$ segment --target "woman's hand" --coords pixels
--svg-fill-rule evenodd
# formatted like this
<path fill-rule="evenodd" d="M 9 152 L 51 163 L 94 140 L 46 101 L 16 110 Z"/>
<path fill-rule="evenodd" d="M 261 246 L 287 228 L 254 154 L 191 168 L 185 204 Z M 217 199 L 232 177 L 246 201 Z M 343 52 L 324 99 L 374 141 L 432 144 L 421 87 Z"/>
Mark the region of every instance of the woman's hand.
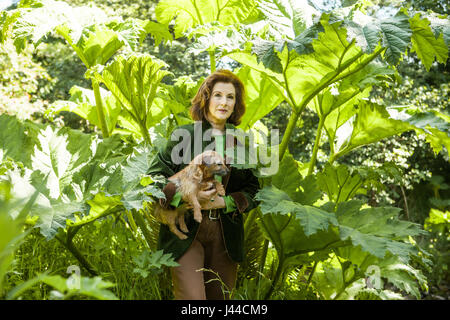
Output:
<path fill-rule="evenodd" d="M 208 210 L 212 209 L 225 208 L 225 203 L 224 199 L 217 194 L 217 190 L 216 189 L 213 189 L 205 191 L 200 191 L 197 198 L 201 206 L 202 210 Z"/>
<path fill-rule="evenodd" d="M 226 207 L 224 198 L 218 195 L 216 189 L 209 189 L 211 190 L 201 191 L 199 192 L 197 198 L 201 206 L 202 210 L 206 210 L 224 208 Z M 186 204 L 186 208 L 191 209 L 193 208 L 190 204 Z"/>
<path fill-rule="evenodd" d="M 213 189 L 199 191 L 197 195 L 197 198 L 200 204 L 202 205 L 204 203 L 209 202 L 212 200 L 210 199 L 215 199 L 216 194 L 217 196 L 217 191 L 215 188 L 211 188 Z"/>
<path fill-rule="evenodd" d="M 200 202 L 203 211 L 204 210 L 217 209 L 221 208 L 225 208 L 226 206 L 224 198 L 216 194 L 211 198 L 209 200 L 204 202 Z"/>

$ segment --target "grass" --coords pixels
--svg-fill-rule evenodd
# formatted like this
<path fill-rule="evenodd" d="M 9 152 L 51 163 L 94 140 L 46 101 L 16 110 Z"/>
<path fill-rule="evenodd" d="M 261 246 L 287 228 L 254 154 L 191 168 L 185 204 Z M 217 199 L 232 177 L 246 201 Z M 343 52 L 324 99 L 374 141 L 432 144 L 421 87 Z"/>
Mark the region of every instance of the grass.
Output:
<path fill-rule="evenodd" d="M 74 239 L 74 243 L 78 248 L 99 272 L 100 277 L 104 280 L 117 284 L 111 291 L 121 300 L 139 300 L 172 299 L 170 276 L 168 270 L 164 269 L 157 274 L 151 274 L 145 278 L 134 272 L 135 265 L 132 259 L 144 250 L 148 250 L 139 242 L 134 240 L 129 230 L 120 222 L 115 222 L 111 217 L 102 220 L 86 226 L 81 229 Z M 16 252 L 14 263 L 6 278 L 6 292 L 18 285 L 44 272 L 54 275 L 59 275 L 66 278 L 70 275 L 67 271 L 70 266 L 79 264 L 69 251 L 59 242 L 55 239 L 48 241 L 40 234 L 38 229 L 33 229 Z M 20 299 L 50 299 L 52 288 L 44 284 L 38 284 L 31 289 L 23 293 Z M 81 276 L 93 276 L 81 267 Z"/>

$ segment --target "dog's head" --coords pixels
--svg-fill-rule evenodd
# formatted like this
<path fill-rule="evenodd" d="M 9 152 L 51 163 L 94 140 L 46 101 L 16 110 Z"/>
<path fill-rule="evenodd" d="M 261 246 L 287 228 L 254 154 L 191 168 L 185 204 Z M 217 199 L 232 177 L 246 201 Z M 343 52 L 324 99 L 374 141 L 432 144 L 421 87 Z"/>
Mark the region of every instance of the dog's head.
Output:
<path fill-rule="evenodd" d="M 196 162 L 199 166 L 203 173 L 203 178 L 207 178 L 216 175 L 225 176 L 229 171 L 225 163 L 223 158 L 215 151 L 210 150 L 204 152 L 195 158 Z"/>

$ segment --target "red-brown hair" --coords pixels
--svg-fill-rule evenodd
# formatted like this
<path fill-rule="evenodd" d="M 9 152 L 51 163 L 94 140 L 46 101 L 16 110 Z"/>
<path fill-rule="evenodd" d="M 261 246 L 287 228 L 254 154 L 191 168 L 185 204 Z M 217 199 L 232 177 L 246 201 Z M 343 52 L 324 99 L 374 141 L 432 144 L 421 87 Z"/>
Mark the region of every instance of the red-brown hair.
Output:
<path fill-rule="evenodd" d="M 208 108 L 213 87 L 218 82 L 229 83 L 233 83 L 236 93 L 234 110 L 230 117 L 226 121 L 236 126 L 240 124 L 241 119 L 245 112 L 245 100 L 244 102 L 245 93 L 244 86 L 241 80 L 229 70 L 220 69 L 208 76 L 201 85 L 196 95 L 192 100 L 192 105 L 190 109 L 190 115 L 194 121 L 207 121 Z"/>

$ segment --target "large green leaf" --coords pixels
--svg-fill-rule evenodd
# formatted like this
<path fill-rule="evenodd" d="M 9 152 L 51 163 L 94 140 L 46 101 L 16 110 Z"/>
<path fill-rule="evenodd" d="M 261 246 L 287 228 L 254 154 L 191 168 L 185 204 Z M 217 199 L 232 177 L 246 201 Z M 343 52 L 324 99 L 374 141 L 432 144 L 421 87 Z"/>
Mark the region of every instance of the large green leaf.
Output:
<path fill-rule="evenodd" d="M 262 217 L 259 221 L 265 234 L 275 246 L 281 259 L 290 258 L 313 251 L 326 249 L 339 241 L 337 231 L 332 227 L 338 224 L 334 214 L 311 206 L 306 206 L 293 202 L 286 193 L 272 186 L 263 188 L 254 198 L 261 201 L 261 206 Z"/>
<path fill-rule="evenodd" d="M 280 91 L 280 88 L 270 78 L 259 72 L 255 71 L 248 67 L 243 67 L 236 73 L 244 83 L 246 91 L 246 111 L 241 120 L 240 128 L 244 130 L 248 130 L 259 120 L 279 105 L 284 99 L 283 95 Z"/>
<path fill-rule="evenodd" d="M 302 177 L 299 171 L 298 164 L 290 153 L 285 154 L 285 155 L 280 163 L 278 172 L 272 177 L 271 182 L 274 187 L 281 190 L 287 194 L 291 199 L 295 199 L 297 194 L 297 190 Z"/>
<path fill-rule="evenodd" d="M 118 205 L 123 205 L 127 200 L 133 208 L 142 207 L 142 201 L 152 201 L 149 195 L 156 194 L 160 191 L 151 185 L 142 186 L 140 183 L 148 166 L 149 159 L 144 161 L 143 157 L 151 157 L 154 153 L 149 150 L 144 150 L 137 154 L 131 156 L 131 160 L 125 161 L 130 150 L 123 146 L 123 142 L 116 136 L 111 137 L 101 142 L 92 135 L 84 134 L 79 131 L 65 128 L 55 128 L 48 126 L 41 129 L 26 122 L 22 123 L 13 117 L 1 116 L 0 120 L 18 129 L 15 136 L 9 137 L 9 143 L 4 145 L 4 152 L 18 159 L 31 159 L 24 162 L 24 173 L 12 171 L 7 172 L 13 184 L 13 190 L 14 197 L 21 199 L 32 195 L 36 190 L 40 193 L 30 213 L 40 216 L 36 226 L 47 239 L 53 238 L 61 228 L 65 228 L 68 221 L 79 219 L 88 216 L 86 220 L 91 220 Z M 28 141 L 29 148 L 22 149 L 22 154 L 9 153 L 8 149 L 15 147 L 14 138 L 18 141 Z M 97 195 L 108 186 L 107 192 L 118 192 L 118 201 L 114 204 L 110 195 L 109 199 L 101 199 L 102 194 Z M 0 135 L 4 135 L 10 126 L 0 127 Z M 11 214 L 18 215 L 14 209 Z"/>
<path fill-rule="evenodd" d="M 21 162 L 28 167 L 31 165 L 31 151 L 34 145 L 34 139 L 29 136 L 33 133 L 40 130 L 40 127 L 30 122 L 21 122 L 15 117 L 9 116 L 5 114 L 0 114 L 0 147 L 2 158 L 10 157 L 16 161 Z M 29 132 L 28 136 L 25 132 Z"/>
<path fill-rule="evenodd" d="M 160 69 L 167 65 L 163 62 L 158 60 L 147 54 L 134 54 L 127 57 L 119 55 L 109 64 L 100 73 L 94 70 L 92 74 L 98 81 L 103 82 L 112 93 L 121 106 L 123 111 L 129 116 L 128 121 L 134 122 L 135 126 L 140 129 L 137 133 L 144 137 L 148 134 L 148 128 L 159 122 L 165 115 L 161 111 L 161 107 L 154 104 L 154 101 L 159 84 L 164 77 L 171 73 Z"/>
<path fill-rule="evenodd" d="M 430 22 L 426 19 L 420 19 L 420 14 L 416 14 L 414 17 L 409 19 L 413 33 L 412 38 L 412 51 L 416 52 L 418 56 L 423 63 L 426 69 L 429 71 L 431 66 L 435 59 L 439 62 L 445 64 L 448 58 L 448 53 L 449 49 L 444 40 L 444 33 L 442 33 L 436 38 L 430 27 Z"/>
<path fill-rule="evenodd" d="M 91 198 L 102 190 L 104 185 L 109 178 L 114 175 L 121 163 L 125 161 L 128 154 L 130 152 L 118 135 L 114 135 L 106 139 L 100 141 L 96 144 L 93 144 L 92 148 L 95 153 L 86 165 L 82 166 L 78 171 L 73 174 L 71 183 L 64 188 L 63 192 L 69 199 L 80 202 Z"/>
<path fill-rule="evenodd" d="M 61 201 L 51 201 L 51 207 L 37 207 L 34 209 L 38 212 L 45 212 L 40 214 L 39 219 L 35 227 L 40 229 L 40 233 L 48 240 L 52 239 L 58 233 L 59 229 L 65 229 L 67 220 L 75 221 L 75 213 L 85 212 L 87 209 L 83 203 L 79 203 L 73 202 L 65 203 Z"/>
<path fill-rule="evenodd" d="M 278 172 L 271 178 L 272 185 L 286 193 L 292 200 L 303 205 L 311 205 L 322 196 L 322 192 L 319 189 L 315 179 L 313 175 L 303 178 L 299 171 L 300 170 L 299 163 L 294 159 L 290 153 L 286 153 L 280 163 Z"/>
<path fill-rule="evenodd" d="M 356 172 L 350 173 L 348 167 L 344 165 L 340 165 L 335 167 L 327 163 L 323 171 L 317 175 L 317 182 L 322 191 L 326 192 L 330 201 L 338 203 L 350 200 L 358 192 L 364 181 L 362 177 Z"/>
<path fill-rule="evenodd" d="M 383 258 L 376 257 L 365 251 L 359 246 L 348 246 L 337 248 L 336 252 L 340 257 L 346 261 L 351 261 L 352 264 L 357 267 L 357 278 L 363 277 L 367 279 L 365 283 L 370 282 L 378 296 L 382 299 L 390 299 L 391 294 L 389 292 L 381 291 L 385 286 L 384 283 L 389 282 L 402 291 L 407 294 L 414 294 L 418 299 L 420 298 L 419 287 L 425 291 L 428 289 L 427 282 L 422 272 L 407 264 L 398 257 L 389 253 Z M 379 295 L 384 292 L 389 295 Z M 400 296 L 395 299 L 403 298 Z"/>
<path fill-rule="evenodd" d="M 136 147 L 129 156 L 114 164 L 107 170 L 111 173 L 104 172 L 100 177 L 102 182 L 98 187 L 98 191 L 93 198 L 86 201 L 90 206 L 89 216 L 84 219 L 90 219 L 94 216 L 99 216 L 108 210 L 118 206 L 122 206 L 127 210 L 139 210 L 143 208 L 145 202 L 153 202 L 154 197 L 164 197 L 162 191 L 151 184 L 143 183 L 142 180 L 147 177 L 146 172 L 148 171 L 154 152 L 147 147 Z"/>
<path fill-rule="evenodd" d="M 153 185 L 143 185 L 141 180 L 147 176 L 146 173 L 149 170 L 152 159 L 153 152 L 146 147 L 136 148 L 127 160 L 126 165 L 122 166 L 121 170 L 122 172 L 122 176 L 123 186 L 126 186 L 121 193 L 123 193 L 121 201 L 124 206 L 127 210 L 133 210 L 131 209 L 139 210 L 143 208 L 144 202 L 153 202 L 153 198 L 150 196 L 155 196 L 160 198 L 165 196 L 161 191 Z"/>
<path fill-rule="evenodd" d="M 389 114 L 383 106 L 372 104 L 366 102 L 359 104 L 355 120 L 353 122 L 353 126 L 352 130 L 347 130 L 346 134 L 349 137 L 343 137 L 339 138 L 349 142 L 341 147 L 340 150 L 335 150 L 344 153 L 344 151 L 351 150 L 357 147 L 375 142 L 387 137 L 411 130 L 411 126 L 406 123 L 399 120 L 395 120 L 390 118 Z"/>
<path fill-rule="evenodd" d="M 78 86 L 73 86 L 70 90 L 71 98 L 67 101 L 59 100 L 52 103 L 45 113 L 48 118 L 52 119 L 54 115 L 63 111 L 72 112 L 85 119 L 100 128 L 100 123 L 98 115 L 94 93 L 92 90 L 83 88 Z M 116 101 L 113 95 L 108 91 L 100 87 L 100 92 L 102 99 L 102 105 L 108 130 L 112 135 L 114 132 L 120 111 L 120 106 Z"/>
<path fill-rule="evenodd" d="M 401 12 L 399 12 L 396 16 L 380 21 L 379 27 L 382 35 L 382 44 L 386 49 L 385 58 L 389 63 L 394 65 L 398 63 L 402 55 L 406 53 L 406 50 L 411 40 L 410 40 L 412 32 L 411 32 L 408 19 L 408 16 Z"/>
<path fill-rule="evenodd" d="M 104 22 L 108 19 L 107 15 L 100 9 L 94 6 L 71 7 L 68 3 L 62 1 L 42 0 L 42 5 L 34 8 L 19 8 L 14 11 L 15 20 L 11 24 L 12 28 L 11 35 L 18 51 L 23 50 L 28 39 L 29 39 L 37 46 L 47 34 L 55 32 L 57 27 L 65 25 L 73 42 L 77 42 L 81 34 L 83 27 Z"/>
<path fill-rule="evenodd" d="M 426 140 L 430 145 L 436 154 L 440 152 L 444 145 L 450 155 L 450 120 L 449 116 L 435 111 L 425 112 L 418 112 L 401 106 L 399 107 L 388 108 L 391 118 L 397 119 L 403 121 L 407 124 L 411 125 L 411 129 L 416 131 L 416 132 L 425 134 Z"/>
<path fill-rule="evenodd" d="M 57 33 L 65 38 L 67 42 L 74 49 L 78 56 L 83 62 L 88 69 L 98 64 L 104 65 L 121 47 L 126 46 L 131 51 L 135 50 L 145 37 L 148 31 L 153 29 L 147 25 L 147 21 L 130 18 L 124 21 L 118 20 L 113 20 L 103 24 L 96 24 L 85 26 L 81 31 L 80 35 L 74 36 L 74 30 L 66 23 L 59 25 L 55 29 Z"/>
<path fill-rule="evenodd" d="M 102 280 L 100 277 L 88 278 L 90 277 L 79 276 L 73 275 L 67 279 L 57 275 L 52 276 L 48 275 L 41 278 L 41 281 L 55 288 L 62 296 L 61 298 L 67 298 L 80 295 L 102 300 L 118 300 L 114 293 L 107 289 L 115 286 L 111 282 Z"/>
<path fill-rule="evenodd" d="M 258 18 L 259 14 L 257 7 L 257 2 L 253 0 L 219 0 L 215 1 L 203 0 L 161 0 L 158 4 L 155 10 L 157 21 L 163 24 L 169 24 L 175 17 L 175 37 L 178 38 L 190 28 L 216 21 L 223 25 L 227 25 L 244 22 L 251 22 Z"/>
<path fill-rule="evenodd" d="M 262 72 L 272 80 L 287 91 L 287 97 L 293 106 L 299 107 L 303 104 L 309 102 L 314 92 L 320 92 L 319 88 L 326 87 L 327 83 L 331 83 L 344 74 L 352 75 L 362 70 L 367 64 L 364 59 L 368 57 L 352 42 L 347 41 L 347 30 L 341 26 L 341 22 L 330 23 L 328 15 L 323 15 L 320 24 L 313 26 L 304 32 L 306 41 L 301 45 L 286 41 L 273 42 L 262 40 L 253 43 L 253 47 L 251 52 L 255 54 L 257 58 L 252 57 L 250 51 L 236 52 L 228 54 L 231 58 L 258 71 Z"/>
<path fill-rule="evenodd" d="M 145 27 L 144 27 L 147 32 L 152 34 L 155 40 L 155 46 L 157 46 L 161 43 L 166 41 L 166 42 L 170 41 L 170 43 L 173 39 L 172 35 L 170 32 L 169 28 L 165 25 L 152 21 L 147 21 Z"/>
<path fill-rule="evenodd" d="M 77 43 L 73 43 L 69 42 L 71 39 L 67 37 L 70 31 L 65 24 L 57 29 L 59 34 L 63 35 L 76 52 L 87 68 L 89 68 L 98 64 L 105 64 L 113 54 L 117 52 L 124 44 L 119 38 L 116 32 L 100 25 L 95 25 L 84 29 L 81 37 Z"/>
<path fill-rule="evenodd" d="M 269 32 L 277 38 L 286 37 L 292 39 L 301 34 L 304 30 L 312 25 L 314 17 L 318 17 L 319 13 L 315 8 L 310 5 L 307 0 L 259 0 L 259 7 L 264 16 L 269 28 Z"/>
<path fill-rule="evenodd" d="M 67 42 L 75 51 L 87 68 L 100 64 L 105 64 L 123 45 L 133 52 L 149 32 L 153 34 L 158 44 L 163 40 L 173 40 L 166 26 L 154 22 L 131 18 L 124 20 L 118 17 L 110 17 L 102 10 L 93 5 L 73 7 L 63 1 L 42 0 L 41 5 L 31 8 L 19 8 L 7 14 L 2 14 L 1 21 L 5 23 L 0 34 L 1 43 L 8 37 L 12 37 L 18 51 L 23 50 L 28 39 L 36 46 L 47 34 L 57 34 L 65 38 Z"/>
<path fill-rule="evenodd" d="M 407 242 L 408 237 L 418 235 L 424 233 L 420 226 L 414 223 L 399 220 L 398 216 L 400 209 L 392 207 L 387 207 L 360 209 L 362 205 L 362 201 L 352 200 L 337 205 L 336 216 L 339 222 L 340 235 L 342 240 L 350 240 L 354 246 L 360 246 L 363 251 L 367 252 L 376 257 L 383 258 L 389 253 L 396 256 L 404 262 L 408 262 L 411 254 L 415 254 L 416 251 L 411 243 Z"/>
<path fill-rule="evenodd" d="M 450 127 L 448 119 L 443 115 L 430 112 L 421 112 L 411 111 L 407 108 L 402 106 L 385 108 L 386 107 L 365 101 L 361 101 L 358 106 L 350 106 L 344 110 L 343 119 L 348 118 L 347 122 L 344 123 L 335 131 L 336 137 L 334 149 L 336 153 L 332 155 L 333 160 L 360 146 L 372 143 L 394 135 L 397 135 L 407 131 L 414 130 L 419 133 L 423 133 L 433 149 L 437 154 L 444 146 L 448 149 L 450 146 Z"/>
<path fill-rule="evenodd" d="M 191 102 L 198 90 L 204 79 L 204 78 L 199 79 L 197 82 L 192 80 L 190 76 L 183 76 L 173 80 L 175 82 L 171 85 L 161 84 L 161 88 L 157 92 L 157 96 L 163 103 L 162 114 L 165 114 L 170 117 L 174 117 L 177 125 L 183 125 L 192 122 L 189 115 L 189 109 L 191 105 Z"/>
<path fill-rule="evenodd" d="M 405 53 L 411 41 L 411 32 L 408 17 L 403 9 L 394 16 L 380 19 L 365 15 L 360 11 L 356 11 L 352 20 L 344 19 L 344 26 L 348 29 L 350 38 L 354 38 L 357 44 L 367 53 L 372 53 L 380 43 L 382 47 L 386 48 L 385 57 L 389 64 L 396 65 Z"/>
<path fill-rule="evenodd" d="M 34 147 L 34 151 L 31 157 L 31 168 L 35 171 L 32 178 L 36 181 L 44 181 L 48 190 L 48 196 L 55 199 L 61 198 L 62 191 L 66 185 L 70 184 L 73 174 L 77 172 L 88 161 L 91 156 L 91 151 L 90 147 L 92 142 L 93 136 L 86 135 L 74 130 L 71 131 L 63 129 L 58 130 L 49 126 L 41 131 L 37 138 L 37 143 Z"/>
<path fill-rule="evenodd" d="M 438 38 L 438 35 L 442 33 L 443 35 L 444 40 L 447 46 L 450 46 L 450 22 L 448 18 L 449 17 L 442 16 L 433 12 L 427 12 L 426 14 L 422 12 L 422 16 L 423 16 L 429 20 L 430 22 L 431 27 L 434 33 L 436 38 Z"/>

